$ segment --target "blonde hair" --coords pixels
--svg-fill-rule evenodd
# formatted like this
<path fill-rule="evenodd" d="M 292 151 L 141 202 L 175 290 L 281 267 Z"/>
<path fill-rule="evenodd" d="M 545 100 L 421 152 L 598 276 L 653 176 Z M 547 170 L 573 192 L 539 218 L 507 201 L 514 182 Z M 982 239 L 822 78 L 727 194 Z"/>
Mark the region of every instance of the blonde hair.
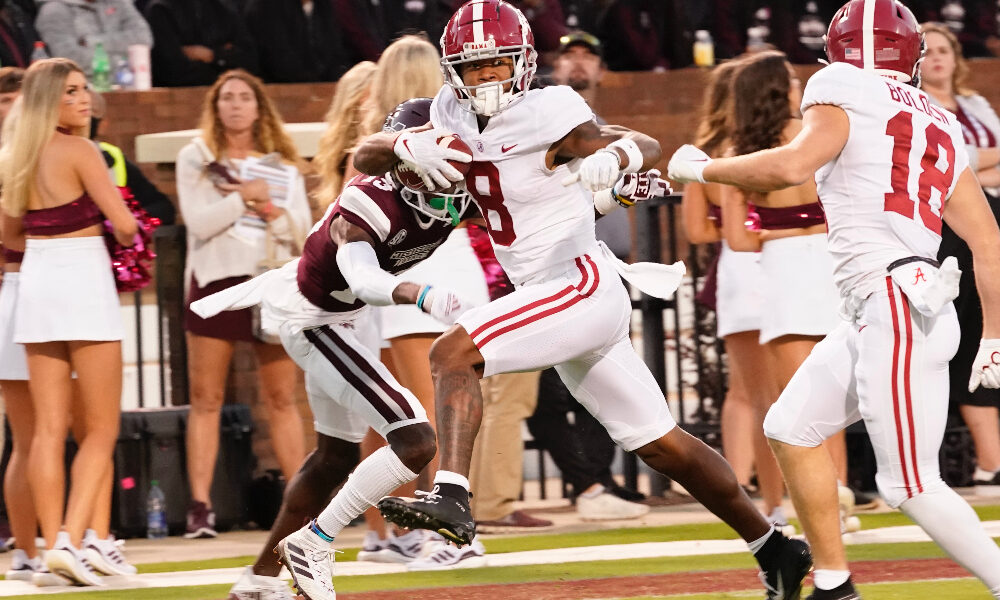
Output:
<path fill-rule="evenodd" d="M 698 126 L 694 144 L 713 157 L 721 148 L 730 135 L 729 119 L 730 105 L 730 90 L 732 79 L 740 63 L 738 58 L 718 65 L 711 73 L 711 77 L 703 97 L 701 108 L 701 120 Z"/>
<path fill-rule="evenodd" d="M 952 74 L 952 89 L 953 93 L 963 96 L 967 96 L 975 94 L 976 92 L 964 86 L 969 74 L 969 67 L 962 53 L 962 48 L 960 43 L 955 35 L 947 26 L 940 23 L 929 22 L 921 25 L 921 30 L 925 37 L 927 33 L 936 33 L 942 35 L 947 41 L 953 53 L 955 61 L 955 69 Z"/>
<path fill-rule="evenodd" d="M 17 217 L 24 214 L 35 185 L 41 152 L 55 133 L 58 124 L 59 110 L 65 90 L 67 77 L 73 72 L 84 73 L 73 60 L 62 58 L 52 58 L 38 61 L 30 66 L 25 73 L 20 97 L 16 101 L 4 124 L 0 142 L 0 183 L 4 187 L 0 205 L 9 216 Z M 77 135 L 84 135 L 86 128 L 77 128 L 73 133 Z"/>
<path fill-rule="evenodd" d="M 441 70 L 439 50 L 422 35 L 404 35 L 389 45 L 378 60 L 378 69 L 374 79 L 361 130 L 361 135 L 368 135 L 379 131 L 387 115 L 401 102 L 417 97 L 435 97 L 444 82 Z"/>
<path fill-rule="evenodd" d="M 345 159 L 360 137 L 360 130 L 362 115 L 362 106 L 370 87 L 377 68 L 375 62 L 364 61 L 357 64 L 345 73 L 337 83 L 335 93 L 325 117 L 327 127 L 318 144 L 318 151 L 313 160 L 322 182 L 320 188 L 313 193 L 321 213 L 340 195 L 343 184 Z"/>
<path fill-rule="evenodd" d="M 232 80 L 237 79 L 247 84 L 254 93 L 258 110 L 258 118 L 253 127 L 254 150 L 264 153 L 278 152 L 286 161 L 299 164 L 300 157 L 291 139 L 285 131 L 283 120 L 268 96 L 260 79 L 241 69 L 226 71 L 219 77 L 206 94 L 200 123 L 201 135 L 208 147 L 216 157 L 221 157 L 226 147 L 225 130 L 218 114 L 217 104 L 224 84 Z"/>

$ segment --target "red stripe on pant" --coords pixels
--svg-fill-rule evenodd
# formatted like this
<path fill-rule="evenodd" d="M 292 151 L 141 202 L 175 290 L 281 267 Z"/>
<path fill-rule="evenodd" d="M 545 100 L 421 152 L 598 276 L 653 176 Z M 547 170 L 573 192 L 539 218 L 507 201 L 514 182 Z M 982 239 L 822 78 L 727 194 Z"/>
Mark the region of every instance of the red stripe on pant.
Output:
<path fill-rule="evenodd" d="M 559 293 L 555 300 L 561 299 L 566 293 L 570 293 L 574 290 L 578 293 L 562 304 L 552 307 L 521 320 L 504 326 L 478 340 L 473 337 L 477 347 L 481 348 L 489 342 L 499 336 L 537 321 L 543 318 L 565 310 L 593 294 L 600 282 L 599 270 L 587 254 L 584 258 L 594 271 L 594 279 L 586 293 L 580 294 L 587 285 L 590 279 L 587 271 L 584 267 L 581 258 L 576 258 L 576 263 L 581 272 L 581 282 L 575 286 L 570 286 Z M 511 312 L 499 319 L 494 319 L 491 323 L 495 324 L 512 319 L 534 308 L 544 304 L 544 302 L 535 302 Z M 485 326 L 475 330 L 481 333 L 486 330 Z"/>
<path fill-rule="evenodd" d="M 905 329 L 907 342 L 904 359 L 904 391 L 910 436 L 912 468 L 918 494 L 923 492 L 920 476 L 916 443 L 916 431 L 913 419 L 913 408 L 910 377 L 911 379 L 911 370 L 910 370 L 913 341 L 912 323 L 909 302 L 907 296 L 902 291 L 900 292 L 905 322 Z"/>
<path fill-rule="evenodd" d="M 891 277 L 886 277 L 887 287 L 893 325 L 894 343 L 891 376 L 891 387 L 898 448 L 903 474 L 904 485 L 906 489 L 908 499 L 914 497 L 909 479 L 905 449 L 906 444 L 904 439 L 903 424 L 900 412 L 900 404 L 898 378 L 900 363 L 900 352 L 901 330 L 899 323 L 899 316 L 896 306 L 896 295 Z M 902 296 L 904 305 L 908 301 Z"/>

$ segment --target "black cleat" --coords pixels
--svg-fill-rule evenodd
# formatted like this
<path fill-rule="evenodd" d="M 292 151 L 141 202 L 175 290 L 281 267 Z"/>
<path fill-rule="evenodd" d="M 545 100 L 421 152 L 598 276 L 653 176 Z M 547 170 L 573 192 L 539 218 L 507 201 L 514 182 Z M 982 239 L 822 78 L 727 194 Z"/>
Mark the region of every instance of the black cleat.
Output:
<path fill-rule="evenodd" d="M 808 596 L 806 600 L 861 600 L 861 597 L 854 587 L 850 578 L 839 586 L 831 590 L 826 590 L 814 589 L 813 593 Z"/>
<path fill-rule="evenodd" d="M 802 581 L 811 570 L 813 563 L 808 544 L 803 540 L 785 538 L 784 545 L 779 552 L 774 566 L 766 571 L 761 571 L 759 576 L 766 589 L 766 600 L 799 600 L 801 596 Z"/>
<path fill-rule="evenodd" d="M 377 506 L 385 520 L 398 526 L 410 529 L 427 529 L 438 533 L 459 546 L 471 544 L 476 534 L 476 527 L 468 501 L 437 493 L 439 489 L 436 485 L 431 492 L 416 491 L 420 498 L 405 498 L 388 496 L 379 501 Z"/>

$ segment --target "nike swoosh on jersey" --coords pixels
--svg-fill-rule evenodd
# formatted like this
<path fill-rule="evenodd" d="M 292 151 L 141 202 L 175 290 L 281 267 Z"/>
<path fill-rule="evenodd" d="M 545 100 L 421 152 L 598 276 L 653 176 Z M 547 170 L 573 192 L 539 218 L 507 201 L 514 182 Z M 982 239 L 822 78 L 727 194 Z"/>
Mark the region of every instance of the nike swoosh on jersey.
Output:
<path fill-rule="evenodd" d="M 501 145 L 501 153 L 505 153 L 511 150 L 518 145 L 516 144 L 512 144 L 514 145 L 506 146 Z"/>

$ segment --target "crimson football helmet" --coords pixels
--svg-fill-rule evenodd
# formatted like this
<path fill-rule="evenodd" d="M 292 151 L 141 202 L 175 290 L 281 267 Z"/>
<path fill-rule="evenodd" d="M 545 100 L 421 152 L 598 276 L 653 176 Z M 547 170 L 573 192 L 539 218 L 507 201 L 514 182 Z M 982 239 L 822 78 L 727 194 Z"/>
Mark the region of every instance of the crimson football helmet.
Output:
<path fill-rule="evenodd" d="M 829 62 L 844 62 L 904 82 L 916 82 L 924 45 L 919 23 L 909 9 L 897 0 L 850 0 L 836 13 L 831 22 L 826 36 L 826 51 Z"/>
<path fill-rule="evenodd" d="M 503 0 L 471 0 L 460 7 L 446 25 L 440 41 L 442 57 L 441 63 L 445 81 L 454 91 L 460 105 L 471 112 L 486 116 L 498 113 L 515 102 L 526 93 L 535 73 L 537 54 L 534 48 L 534 38 L 529 25 L 521 11 Z M 461 75 L 461 64 L 498 57 L 511 57 L 514 63 L 512 78 L 478 85 L 465 85 Z"/>
<path fill-rule="evenodd" d="M 470 202 L 470 195 L 462 189 L 457 189 L 433 192 L 414 190 L 397 182 L 401 187 L 400 196 L 410 207 L 419 213 L 435 220 L 445 221 L 457 225 Z M 430 110 L 432 98 L 414 98 L 401 103 L 387 116 L 382 128 L 382 132 L 397 133 L 406 129 L 422 126 L 430 122 Z M 420 220 L 425 227 L 429 225 L 430 221 Z"/>

